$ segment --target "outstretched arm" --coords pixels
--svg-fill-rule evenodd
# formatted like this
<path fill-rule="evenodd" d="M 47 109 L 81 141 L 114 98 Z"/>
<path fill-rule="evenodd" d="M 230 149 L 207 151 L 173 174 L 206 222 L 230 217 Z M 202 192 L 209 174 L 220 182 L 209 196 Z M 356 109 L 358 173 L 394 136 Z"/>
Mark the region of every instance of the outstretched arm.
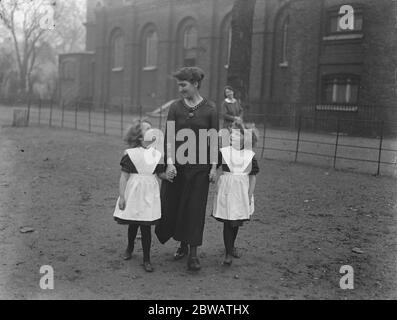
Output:
<path fill-rule="evenodd" d="M 248 189 L 249 200 L 250 206 L 251 204 L 251 200 L 253 196 L 255 190 L 256 182 L 256 176 L 254 175 L 250 175 L 249 178 L 249 191 Z"/>
<path fill-rule="evenodd" d="M 130 174 L 123 171 L 122 172 L 120 177 L 119 188 L 119 208 L 120 210 L 124 210 L 126 205 L 125 197 L 125 193 L 127 182 L 129 178 Z"/>

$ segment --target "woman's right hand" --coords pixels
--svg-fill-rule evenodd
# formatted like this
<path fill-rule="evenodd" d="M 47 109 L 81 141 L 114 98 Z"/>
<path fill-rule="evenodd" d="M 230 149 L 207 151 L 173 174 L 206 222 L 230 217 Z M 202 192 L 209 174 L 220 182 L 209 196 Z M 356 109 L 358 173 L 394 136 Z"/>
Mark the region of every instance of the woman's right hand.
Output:
<path fill-rule="evenodd" d="M 176 176 L 177 175 L 177 171 L 175 166 L 171 164 L 169 164 L 168 166 L 167 164 L 166 173 L 165 171 L 166 177 L 166 179 L 171 182 L 173 182 L 173 180 Z"/>
<path fill-rule="evenodd" d="M 123 211 L 125 209 L 126 205 L 125 198 L 121 197 L 119 200 L 119 204 L 117 205 L 119 205 L 119 209 Z"/>

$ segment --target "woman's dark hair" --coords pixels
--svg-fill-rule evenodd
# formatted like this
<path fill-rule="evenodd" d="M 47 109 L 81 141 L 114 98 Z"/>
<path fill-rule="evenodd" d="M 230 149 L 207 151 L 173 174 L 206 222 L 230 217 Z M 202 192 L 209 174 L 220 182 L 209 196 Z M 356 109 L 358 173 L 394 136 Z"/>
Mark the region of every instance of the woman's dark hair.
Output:
<path fill-rule="evenodd" d="M 227 97 L 226 95 L 226 91 L 227 89 L 233 92 L 235 97 L 236 93 L 236 92 L 233 87 L 232 87 L 228 85 L 229 86 L 225 86 L 224 89 L 224 91 L 223 91 L 225 99 Z"/>
<path fill-rule="evenodd" d="M 197 67 L 184 67 L 173 73 L 173 77 L 179 81 L 187 81 L 193 84 L 196 82 L 198 83 L 198 89 L 200 89 L 201 85 L 201 81 L 205 78 L 204 72 L 201 68 Z"/>

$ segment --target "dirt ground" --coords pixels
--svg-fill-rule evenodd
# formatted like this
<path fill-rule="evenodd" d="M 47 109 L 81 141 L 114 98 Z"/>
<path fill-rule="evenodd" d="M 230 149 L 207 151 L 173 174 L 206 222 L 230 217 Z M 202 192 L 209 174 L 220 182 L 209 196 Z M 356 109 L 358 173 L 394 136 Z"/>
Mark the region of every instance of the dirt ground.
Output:
<path fill-rule="evenodd" d="M 238 236 L 237 245 L 244 257 L 235 260 L 229 269 L 221 265 L 223 256 L 222 225 L 207 215 L 203 246 L 199 250 L 203 269 L 196 274 L 186 271 L 186 260 L 175 262 L 171 259 L 177 244 L 173 240 L 162 246 L 153 234 L 152 252 L 153 274 L 146 274 L 141 266 L 142 252 L 140 242 L 132 260 L 124 262 L 121 257 L 126 245 L 126 228 L 115 223 L 112 214 L 118 192 L 119 161 L 124 146 L 119 138 L 58 129 L 1 127 L 0 135 L 0 298 L 5 299 L 280 299 L 397 299 L 396 212 L 396 177 L 380 177 L 273 160 L 261 160 L 256 193 L 256 211 L 252 221 L 244 225 Z M 41 275 L 39 271 L 42 265 L 51 265 L 54 270 L 54 290 L 41 290 L 39 284 Z M 338 284 L 342 276 L 339 272 L 342 265 L 351 265 L 354 270 L 354 290 L 342 290 Z M 31 233 L 20 233 L 20 227 L 32 227 L 35 231 Z M 360 248 L 362 253 L 353 253 L 352 248 Z M 212 204 L 213 186 L 208 201 Z"/>

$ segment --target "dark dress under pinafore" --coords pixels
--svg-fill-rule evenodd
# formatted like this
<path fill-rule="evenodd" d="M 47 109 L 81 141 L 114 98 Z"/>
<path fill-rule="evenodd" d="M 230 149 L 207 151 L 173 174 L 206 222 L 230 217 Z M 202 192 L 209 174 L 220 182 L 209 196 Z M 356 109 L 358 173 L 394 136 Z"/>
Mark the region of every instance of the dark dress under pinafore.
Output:
<path fill-rule="evenodd" d="M 193 246 L 200 246 L 202 242 L 208 193 L 209 189 L 209 174 L 211 166 L 209 159 L 210 149 L 209 143 L 207 146 L 207 164 L 199 164 L 199 145 L 198 141 L 199 133 L 199 129 L 214 129 L 218 130 L 218 121 L 216 108 L 213 103 L 208 102 L 204 99 L 196 110 L 191 112 L 182 100 L 175 101 L 171 106 L 168 114 L 167 121 L 175 121 L 175 133 L 177 134 L 179 130 L 186 128 L 192 129 L 196 137 L 196 164 L 189 163 L 181 164 L 171 155 L 177 171 L 177 175 L 172 183 L 165 180 L 162 183 L 160 192 L 162 216 L 160 222 L 155 228 L 155 232 L 160 242 L 165 244 L 171 237 L 177 241 L 182 241 Z M 185 142 L 183 141 L 168 141 L 175 144 L 175 150 Z M 167 159 L 167 148 L 165 148 L 166 155 L 165 159 Z M 167 145 L 167 133 L 166 138 L 165 145 Z M 192 117 L 189 113 L 195 114 Z"/>

